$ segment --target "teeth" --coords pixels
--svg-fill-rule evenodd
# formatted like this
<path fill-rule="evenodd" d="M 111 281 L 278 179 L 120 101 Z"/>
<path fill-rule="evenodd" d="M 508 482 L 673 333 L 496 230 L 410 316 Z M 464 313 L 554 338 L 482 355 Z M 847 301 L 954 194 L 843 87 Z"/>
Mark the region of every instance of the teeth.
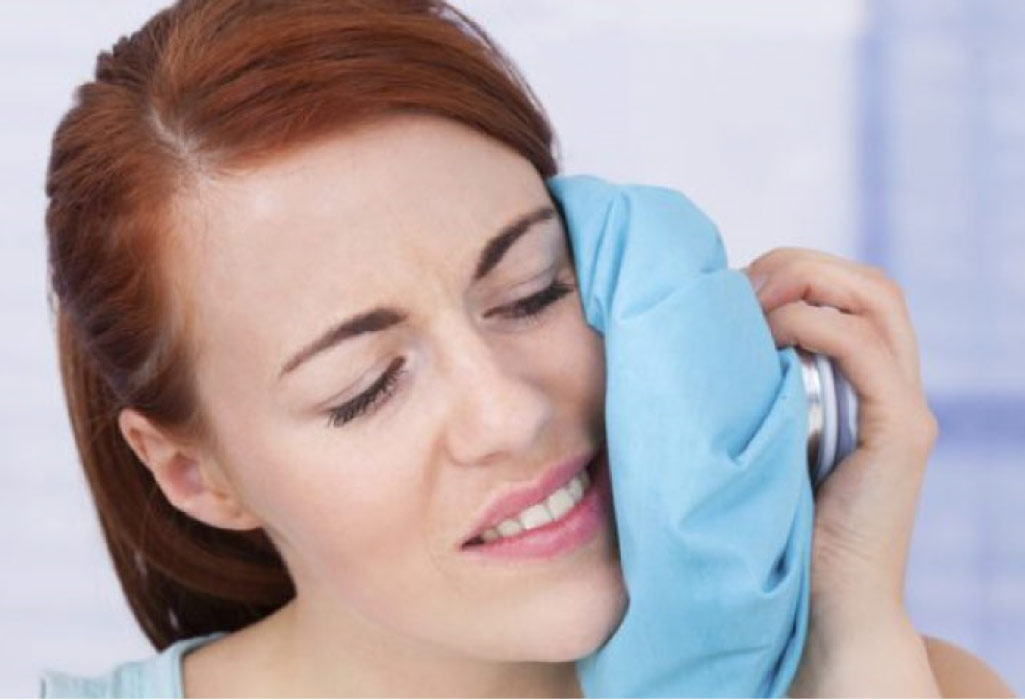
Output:
<path fill-rule="evenodd" d="M 550 495 L 546 501 L 545 505 L 553 520 L 561 517 L 572 508 L 575 502 L 568 488 L 561 488 Z"/>
<path fill-rule="evenodd" d="M 552 514 L 548 511 L 547 507 L 543 502 L 529 507 L 520 513 L 518 517 L 524 528 L 530 530 L 542 526 L 553 520 Z"/>
<path fill-rule="evenodd" d="M 514 535 L 521 531 L 523 527 L 519 521 L 515 519 L 507 519 L 499 524 L 497 527 L 498 534 L 502 536 L 509 536 Z"/>
<path fill-rule="evenodd" d="M 574 502 L 579 501 L 587 485 L 586 481 L 588 478 L 586 470 L 577 478 L 573 478 L 568 485 L 569 494 Z"/>
<path fill-rule="evenodd" d="M 484 531 L 480 537 L 485 543 L 518 534 L 523 531 L 540 527 L 563 516 L 579 502 L 590 485 L 591 480 L 586 470 L 582 470 L 565 486 L 555 491 L 543 502 L 535 504 L 520 512 L 517 516 L 507 519 Z"/>

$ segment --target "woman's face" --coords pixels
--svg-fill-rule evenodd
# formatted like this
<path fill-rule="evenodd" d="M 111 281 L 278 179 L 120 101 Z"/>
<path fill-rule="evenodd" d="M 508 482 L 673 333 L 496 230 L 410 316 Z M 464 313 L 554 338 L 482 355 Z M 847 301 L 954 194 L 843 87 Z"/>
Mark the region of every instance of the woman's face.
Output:
<path fill-rule="evenodd" d="M 474 279 L 483 249 L 506 225 L 554 203 L 530 161 L 477 131 L 437 117 L 402 115 L 288 155 L 267 165 L 203 184 L 188 213 L 194 240 L 186 267 L 199 347 L 197 368 L 201 397 L 219 442 L 218 463 L 244 505 L 278 545 L 296 583 L 299 602 L 334 624 L 354 612 L 377 629 L 474 657 L 554 661 L 584 657 L 609 636 L 622 616 L 625 600 L 611 515 L 599 535 L 573 551 L 547 559 L 483 560 L 460 549 L 485 505 L 511 484 L 527 484 L 569 457 L 594 453 L 602 444 L 605 376 L 602 337 L 586 323 L 575 286 L 533 316 L 515 317 L 508 306 L 561 281 L 576 285 L 569 241 L 558 215 L 536 218 L 486 275 Z M 333 343 L 317 341 L 338 322 L 378 307 L 395 308 L 403 321 Z M 331 412 L 369 390 L 390 368 L 401 370 L 392 388 L 351 421 Z"/>

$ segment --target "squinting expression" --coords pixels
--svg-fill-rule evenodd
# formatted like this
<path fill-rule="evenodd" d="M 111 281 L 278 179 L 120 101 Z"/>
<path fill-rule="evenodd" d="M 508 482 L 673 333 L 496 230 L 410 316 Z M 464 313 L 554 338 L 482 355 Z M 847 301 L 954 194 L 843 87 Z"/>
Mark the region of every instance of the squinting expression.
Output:
<path fill-rule="evenodd" d="M 305 147 L 255 169 L 204 181 L 181 215 L 187 252 L 179 270 L 195 317 L 201 399 L 218 438 L 220 465 L 281 551 L 296 584 L 300 603 L 334 622 L 358 617 L 371 628 L 477 658 L 556 661 L 584 657 L 607 637 L 621 618 L 625 601 L 612 520 L 589 542 L 554 558 L 482 562 L 459 548 L 485 506 L 510 484 L 530 482 L 566 459 L 596 450 L 604 442 L 604 360 L 602 338 L 583 318 L 567 234 L 541 177 L 529 161 L 496 140 L 452 121 L 421 115 L 399 116 Z"/>

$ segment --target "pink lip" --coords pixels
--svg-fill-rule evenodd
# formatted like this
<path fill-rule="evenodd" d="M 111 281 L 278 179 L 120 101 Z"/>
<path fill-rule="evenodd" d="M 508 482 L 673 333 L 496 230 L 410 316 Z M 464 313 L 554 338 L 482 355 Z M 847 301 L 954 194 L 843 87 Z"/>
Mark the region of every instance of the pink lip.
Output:
<path fill-rule="evenodd" d="M 559 519 L 537 528 L 523 531 L 514 536 L 500 538 L 491 542 L 464 546 L 461 551 L 482 561 L 500 562 L 504 560 L 546 560 L 575 550 L 590 542 L 607 527 L 612 506 L 611 490 L 607 462 L 607 454 L 603 451 L 589 468 L 593 483 L 584 494 L 584 498 Z"/>
<path fill-rule="evenodd" d="M 557 465 L 540 476 L 538 480 L 525 486 L 517 485 L 509 485 L 504 492 L 492 501 L 475 520 L 476 524 L 469 535 L 464 539 L 463 544 L 482 534 L 484 530 L 518 513 L 531 505 L 542 501 L 555 490 L 565 485 L 598 454 L 593 452 L 570 459 Z"/>

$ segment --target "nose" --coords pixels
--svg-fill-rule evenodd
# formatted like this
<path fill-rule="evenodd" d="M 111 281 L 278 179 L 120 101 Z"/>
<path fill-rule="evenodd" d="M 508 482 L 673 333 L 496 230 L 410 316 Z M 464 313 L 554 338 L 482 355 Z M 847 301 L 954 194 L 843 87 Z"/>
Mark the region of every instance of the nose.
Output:
<path fill-rule="evenodd" d="M 458 323 L 456 330 L 449 326 L 443 352 L 447 393 L 446 438 L 452 458 L 460 463 L 475 465 L 506 460 L 518 454 L 528 454 L 537 443 L 552 410 L 552 400 L 545 393 L 540 378 L 531 373 L 530 353 L 524 353 L 522 345 L 515 345 L 506 338 L 493 338 L 470 324 Z M 537 345 L 537 352 L 544 352 L 543 348 Z"/>

